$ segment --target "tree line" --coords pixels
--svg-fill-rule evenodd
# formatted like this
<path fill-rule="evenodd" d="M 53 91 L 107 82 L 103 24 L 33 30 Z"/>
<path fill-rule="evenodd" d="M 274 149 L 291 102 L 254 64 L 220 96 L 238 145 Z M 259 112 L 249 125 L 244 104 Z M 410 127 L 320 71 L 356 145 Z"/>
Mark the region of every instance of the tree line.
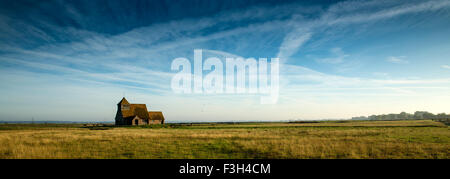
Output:
<path fill-rule="evenodd" d="M 390 114 L 374 115 L 368 116 L 352 117 L 352 120 L 400 120 L 417 119 L 415 120 L 424 119 L 450 119 L 450 114 L 443 113 L 435 114 L 425 111 L 417 111 L 413 114 L 404 112 L 402 112 L 398 114 Z"/>

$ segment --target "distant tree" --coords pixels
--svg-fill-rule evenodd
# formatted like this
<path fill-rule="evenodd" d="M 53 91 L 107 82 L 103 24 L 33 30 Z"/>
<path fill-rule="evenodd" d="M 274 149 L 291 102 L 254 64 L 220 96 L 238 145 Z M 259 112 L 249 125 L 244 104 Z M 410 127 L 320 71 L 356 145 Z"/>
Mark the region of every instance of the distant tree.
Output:
<path fill-rule="evenodd" d="M 401 119 L 408 119 L 408 114 L 406 112 L 402 112 L 397 116 Z"/>
<path fill-rule="evenodd" d="M 448 115 L 445 113 L 440 113 L 436 115 L 435 118 L 438 119 L 450 119 L 450 115 Z"/>
<path fill-rule="evenodd" d="M 423 115 L 423 118 L 426 119 L 434 119 L 435 117 L 435 115 L 431 113 L 427 112 L 426 111 Z"/>
<path fill-rule="evenodd" d="M 450 119 L 450 115 L 445 113 L 440 113 L 436 115 L 432 113 L 425 111 L 417 111 L 413 114 L 407 113 L 406 112 L 402 112 L 398 114 L 387 114 L 375 115 L 371 115 L 367 117 L 363 116 L 358 117 L 354 117 L 351 119 L 358 120 L 367 120 L 365 119 L 372 120 L 392 120 L 411 119 Z"/>
<path fill-rule="evenodd" d="M 427 112 L 420 111 L 416 111 L 414 114 L 414 119 L 423 119 L 424 118 L 423 114 Z"/>

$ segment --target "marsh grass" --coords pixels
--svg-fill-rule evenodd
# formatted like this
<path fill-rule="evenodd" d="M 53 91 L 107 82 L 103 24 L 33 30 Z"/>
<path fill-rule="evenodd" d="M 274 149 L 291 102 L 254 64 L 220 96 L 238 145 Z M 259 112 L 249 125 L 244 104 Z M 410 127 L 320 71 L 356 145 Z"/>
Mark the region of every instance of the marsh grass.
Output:
<path fill-rule="evenodd" d="M 121 127 L 105 126 L 98 128 L 88 128 L 77 125 L 47 125 L 49 126 L 14 124 L 0 125 L 0 158 L 184 158 L 222 158 L 226 159 L 247 158 L 367 158 L 449 158 L 450 134 L 449 128 L 441 123 L 429 120 L 422 120 L 418 121 L 368 121 L 346 122 L 292 123 L 268 123 L 206 124 L 174 124 L 149 126 Z"/>

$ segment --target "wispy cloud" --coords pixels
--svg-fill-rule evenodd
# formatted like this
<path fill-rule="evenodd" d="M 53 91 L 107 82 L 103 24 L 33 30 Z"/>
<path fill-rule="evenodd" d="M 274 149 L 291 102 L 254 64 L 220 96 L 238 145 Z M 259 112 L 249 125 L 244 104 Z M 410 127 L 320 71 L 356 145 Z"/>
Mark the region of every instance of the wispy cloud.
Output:
<path fill-rule="evenodd" d="M 398 64 L 409 64 L 409 61 L 404 59 L 407 57 L 403 56 L 392 56 L 390 57 L 389 57 L 385 60 L 388 62 Z"/>
<path fill-rule="evenodd" d="M 450 69 L 450 65 L 442 65 L 441 67 L 446 69 Z"/>
<path fill-rule="evenodd" d="M 332 48 L 330 51 L 331 54 L 332 52 L 333 57 L 324 58 L 316 59 L 314 60 L 319 63 L 334 64 L 338 64 L 343 63 L 345 58 L 349 56 L 349 55 L 344 53 L 341 48 L 335 47 L 337 48 Z"/>
<path fill-rule="evenodd" d="M 305 22 L 303 18 L 292 18 L 288 24 L 293 30 L 286 35 L 281 45 L 277 56 L 283 59 L 287 59 L 298 51 L 303 44 L 306 43 L 318 28 L 324 28 L 336 25 L 358 23 L 367 23 L 373 21 L 387 19 L 406 14 L 437 10 L 450 7 L 450 1 L 442 0 L 437 1 L 414 3 L 408 3 L 405 5 L 392 4 L 392 2 L 386 1 L 346 1 L 330 6 L 321 16 L 318 20 L 308 21 Z M 374 11 L 371 9 L 377 9 L 384 4 L 392 5 L 394 7 L 387 7 L 382 10 Z M 361 12 L 360 9 L 366 9 L 370 12 Z"/>

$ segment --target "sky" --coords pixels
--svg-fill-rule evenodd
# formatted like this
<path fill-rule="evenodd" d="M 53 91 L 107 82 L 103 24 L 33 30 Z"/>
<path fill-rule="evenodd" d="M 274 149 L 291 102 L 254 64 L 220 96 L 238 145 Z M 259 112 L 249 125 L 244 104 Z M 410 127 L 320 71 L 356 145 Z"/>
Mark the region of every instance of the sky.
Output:
<path fill-rule="evenodd" d="M 0 2 L 0 120 L 6 121 L 41 120 L 80 121 L 113 121 L 117 110 L 116 104 L 125 96 L 130 102 L 147 104 L 149 110 L 163 111 L 166 121 L 262 121 L 325 119 L 338 119 L 377 114 L 423 111 L 438 113 L 450 113 L 450 0 L 421 1 L 413 0 L 323 1 L 276 1 L 262 0 L 246 1 L 238 0 L 216 1 L 203 0 L 181 1 L 157 1 L 87 0 L 67 1 L 57 0 L 33 1 L 17 0 Z M 170 88 L 171 79 L 178 72 L 171 70 L 172 59 L 183 57 L 193 60 L 194 49 L 202 49 L 204 57 L 217 57 L 221 59 L 236 56 L 247 58 L 280 58 L 280 85 L 279 98 L 276 104 L 261 104 L 259 95 L 241 94 L 177 94 Z"/>

